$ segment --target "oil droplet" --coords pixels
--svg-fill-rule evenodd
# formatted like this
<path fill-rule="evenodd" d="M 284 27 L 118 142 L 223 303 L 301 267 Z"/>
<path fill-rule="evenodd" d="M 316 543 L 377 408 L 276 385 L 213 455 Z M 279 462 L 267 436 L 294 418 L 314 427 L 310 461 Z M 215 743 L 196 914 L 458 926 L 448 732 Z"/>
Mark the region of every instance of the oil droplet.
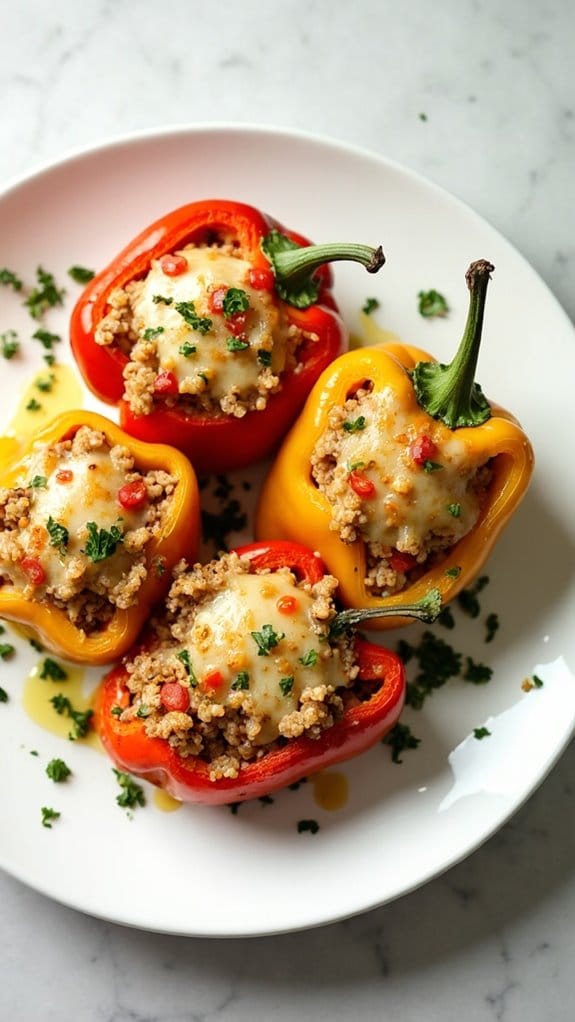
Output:
<path fill-rule="evenodd" d="M 156 788 L 153 794 L 153 802 L 156 808 L 163 812 L 173 812 L 182 808 L 183 803 L 162 789 Z"/>
<path fill-rule="evenodd" d="M 82 385 L 76 371 L 69 365 L 56 363 L 51 367 L 38 371 L 24 389 L 14 416 L 3 431 L 5 435 L 0 438 L 0 464 L 5 468 L 19 459 L 31 436 L 43 429 L 54 417 L 73 408 L 81 408 L 84 402 Z M 41 390 L 38 386 L 39 382 L 51 386 L 49 390 Z"/>
<path fill-rule="evenodd" d="M 329 772 L 321 772 L 310 778 L 313 787 L 315 803 L 327 811 L 336 811 L 341 809 L 347 804 L 349 787 L 347 777 L 339 771 L 331 771 Z"/>
<path fill-rule="evenodd" d="M 67 675 L 66 680 L 56 681 L 40 678 L 43 661 L 39 661 L 25 680 L 23 694 L 23 707 L 29 718 L 41 728 L 68 741 L 74 724 L 68 716 L 58 714 L 50 701 L 57 694 L 65 695 L 75 709 L 83 712 L 91 708 L 92 699 L 84 694 L 83 684 L 85 672 L 83 668 L 66 663 L 63 667 Z M 88 745 L 98 751 L 103 752 L 99 737 L 94 730 L 90 730 L 85 738 L 77 739 L 82 745 Z"/>

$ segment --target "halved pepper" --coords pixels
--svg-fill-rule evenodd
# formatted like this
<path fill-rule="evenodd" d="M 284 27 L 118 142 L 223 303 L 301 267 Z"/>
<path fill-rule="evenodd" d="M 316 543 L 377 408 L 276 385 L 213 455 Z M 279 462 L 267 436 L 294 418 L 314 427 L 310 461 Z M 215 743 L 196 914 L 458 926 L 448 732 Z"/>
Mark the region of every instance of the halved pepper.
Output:
<path fill-rule="evenodd" d="M 346 349 L 348 336 L 332 295 L 329 261 L 348 259 L 360 262 L 373 273 L 385 262 L 382 250 L 360 245 L 312 245 L 301 235 L 284 229 L 276 221 L 251 206 L 227 200 L 207 200 L 188 204 L 160 218 L 143 231 L 88 285 L 72 312 L 70 337 L 73 352 L 86 383 L 102 401 L 119 405 L 121 425 L 132 435 L 148 441 L 169 443 L 188 454 L 200 472 L 221 472 L 251 464 L 270 453 L 285 434 L 322 370 Z M 178 393 L 178 382 L 171 372 L 157 374 L 155 404 L 150 414 L 136 414 L 125 399 L 123 373 L 130 356 L 116 343 L 103 346 L 95 341 L 95 330 L 108 312 L 110 294 L 147 275 L 153 260 L 169 259 L 164 272 L 172 277 L 180 271 L 171 254 L 186 245 L 207 243 L 222 234 L 250 264 L 249 278 L 252 288 L 269 292 L 270 300 L 280 307 L 288 325 L 303 331 L 308 339 L 297 349 L 297 365 L 282 372 L 280 390 L 270 396 L 263 410 L 249 410 L 242 418 L 221 412 L 210 414 L 200 410 L 191 412 L 161 397 L 173 399 Z M 243 337 L 239 343 L 248 348 Z"/>
<path fill-rule="evenodd" d="M 343 716 L 316 739 L 304 736 L 288 739 L 283 746 L 243 764 L 237 778 L 210 779 L 208 763 L 195 756 L 180 757 L 167 740 L 146 735 L 144 720 L 136 718 L 126 721 L 119 720 L 118 709 L 129 706 L 128 673 L 124 664 L 117 666 L 104 679 L 97 697 L 95 723 L 104 747 L 118 767 L 160 786 L 180 801 L 215 805 L 247 800 L 268 794 L 319 770 L 348 759 L 366 750 L 383 738 L 396 723 L 403 707 L 405 694 L 405 675 L 402 663 L 397 654 L 357 637 L 355 644 L 362 683 L 373 684 L 373 694 L 344 711 Z M 309 549 L 298 544 L 279 541 L 256 543 L 239 548 L 236 553 L 250 559 L 254 570 L 274 570 L 286 566 L 301 580 L 316 583 L 326 573 L 321 559 Z"/>
<path fill-rule="evenodd" d="M 40 447 L 52 448 L 58 442 L 72 439 L 83 425 L 102 433 L 110 447 L 122 444 L 134 456 L 134 472 L 163 471 L 177 478 L 177 484 L 162 516 L 161 532 L 150 538 L 145 548 L 146 575 L 138 590 L 136 603 L 124 609 L 115 608 L 110 618 L 101 629 L 88 633 L 74 623 L 64 610 L 43 593 L 42 588 L 48 576 L 34 549 L 20 563 L 33 591 L 28 599 L 20 589 L 5 578 L 0 586 L 0 617 L 22 624 L 35 633 L 50 650 L 72 661 L 90 664 L 106 664 L 120 657 L 135 641 L 154 604 L 160 600 L 168 588 L 173 567 L 182 557 L 195 558 L 199 541 L 200 524 L 198 488 L 195 473 L 186 457 L 167 445 L 149 445 L 134 439 L 101 415 L 86 411 L 70 411 L 59 416 L 29 442 L 16 462 L 4 467 L 0 480 L 1 488 L 42 487 L 41 493 L 46 493 L 47 479 L 37 477 L 31 481 L 24 478 L 28 461 Z M 118 517 L 144 502 L 145 490 L 135 480 L 119 490 L 117 507 Z M 105 543 L 121 542 L 121 531 L 105 533 L 98 530 L 97 522 L 91 522 L 94 562 L 102 562 L 101 570 L 105 572 Z M 46 524 L 51 548 L 67 541 L 67 530 L 49 517 Z M 89 519 L 98 516 L 87 507 L 81 511 Z M 59 472 L 60 477 L 71 476 L 72 472 Z"/>
<path fill-rule="evenodd" d="M 480 342 L 487 285 L 493 266 L 482 259 L 469 268 L 466 279 L 470 292 L 470 307 L 464 334 L 455 358 L 448 366 L 437 363 L 429 354 L 415 347 L 398 343 L 362 348 L 341 356 L 322 375 L 277 456 L 262 489 L 256 516 L 256 535 L 305 542 L 320 552 L 330 572 L 339 579 L 341 602 L 349 608 L 364 608 L 374 620 L 362 619 L 367 627 L 390 628 L 410 623 L 400 612 L 402 603 L 417 604 L 431 591 L 438 591 L 444 603 L 453 598 L 478 573 L 503 527 L 510 519 L 526 491 L 533 469 L 533 447 L 513 415 L 486 399 L 474 377 Z M 331 408 L 340 407 L 368 381 L 375 392 L 391 389 L 406 417 L 414 424 L 420 439 L 432 430 L 440 446 L 456 434 L 478 462 L 490 464 L 492 476 L 478 519 L 470 531 L 449 548 L 434 556 L 428 568 L 423 569 L 399 591 L 387 596 L 373 595 L 365 583 L 367 572 L 367 547 L 361 536 L 347 544 L 330 526 L 333 511 L 324 492 L 314 483 L 311 466 L 311 453 L 327 428 Z M 429 461 L 423 446 L 415 455 L 424 469 L 433 470 L 440 467 Z M 353 468 L 349 483 L 354 487 Z M 406 571 L 414 558 L 407 558 Z"/>

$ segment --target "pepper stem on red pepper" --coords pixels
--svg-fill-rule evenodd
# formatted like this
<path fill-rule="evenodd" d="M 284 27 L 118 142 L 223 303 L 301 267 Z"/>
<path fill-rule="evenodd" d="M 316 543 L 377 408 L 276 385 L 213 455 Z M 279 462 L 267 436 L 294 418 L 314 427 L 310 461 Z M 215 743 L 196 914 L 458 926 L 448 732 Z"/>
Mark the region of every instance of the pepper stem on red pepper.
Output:
<path fill-rule="evenodd" d="M 273 230 L 261 241 L 261 248 L 268 259 L 274 271 L 277 292 L 282 300 L 298 308 L 307 308 L 318 300 L 321 283 L 313 277 L 319 267 L 329 262 L 347 260 L 359 262 L 371 273 L 377 272 L 385 263 L 385 257 L 381 245 L 377 248 L 353 243 L 331 243 L 320 245 L 301 246 L 277 230 Z"/>
<path fill-rule="evenodd" d="M 442 606 L 441 592 L 436 588 L 429 590 L 427 594 L 414 604 L 375 607 L 371 608 L 352 608 L 339 612 L 330 624 L 330 638 L 336 637 L 367 620 L 388 617 L 407 617 L 414 618 L 428 624 L 433 623 L 441 612 Z"/>
<path fill-rule="evenodd" d="M 494 268 L 487 260 L 479 260 L 471 264 L 466 274 L 466 282 L 470 292 L 469 309 L 464 333 L 456 355 L 449 365 L 433 362 L 418 362 L 412 373 L 412 379 L 418 402 L 430 416 L 441 421 L 451 429 L 479 426 L 491 417 L 491 408 L 478 383 L 474 380 L 481 340 L 484 311 L 488 283 Z"/>

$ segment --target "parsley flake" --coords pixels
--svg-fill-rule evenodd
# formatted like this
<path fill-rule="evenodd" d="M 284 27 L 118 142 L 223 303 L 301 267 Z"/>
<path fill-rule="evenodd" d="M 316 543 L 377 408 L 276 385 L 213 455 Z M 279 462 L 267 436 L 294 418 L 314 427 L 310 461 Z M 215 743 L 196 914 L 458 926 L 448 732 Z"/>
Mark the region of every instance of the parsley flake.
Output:
<path fill-rule="evenodd" d="M 143 807 L 146 803 L 144 791 L 142 787 L 134 781 L 130 775 L 113 768 L 118 784 L 122 790 L 116 798 L 117 804 L 123 808 L 132 809 L 138 806 Z"/>
<path fill-rule="evenodd" d="M 36 271 L 37 281 L 37 286 L 31 290 L 24 302 L 25 307 L 27 308 L 32 318 L 38 319 L 50 308 L 63 305 L 65 290 L 57 286 L 53 275 L 39 266 Z"/>
<path fill-rule="evenodd" d="M 535 688 L 541 688 L 545 685 L 544 684 L 543 680 L 538 676 L 534 674 L 531 676 L 531 680 Z"/>
<path fill-rule="evenodd" d="M 280 679 L 279 686 L 281 691 L 284 696 L 291 694 L 294 684 L 294 676 L 287 676 Z"/>
<path fill-rule="evenodd" d="M 461 566 L 453 566 L 445 570 L 445 575 L 450 578 L 457 579 L 461 573 Z"/>
<path fill-rule="evenodd" d="M 403 751 L 417 748 L 421 740 L 415 737 L 411 732 L 409 725 L 398 722 L 388 733 L 382 740 L 382 743 L 391 747 L 391 758 L 394 763 L 400 764 L 404 761 L 399 757 Z"/>
<path fill-rule="evenodd" d="M 35 381 L 35 385 L 37 389 L 41 392 L 50 392 L 52 389 L 54 384 L 55 378 L 51 373 L 48 379 L 42 378 L 37 378 Z"/>
<path fill-rule="evenodd" d="M 65 782 L 72 772 L 65 761 L 59 758 L 54 758 L 47 764 L 46 771 L 47 776 L 56 783 Z"/>
<path fill-rule="evenodd" d="M 18 353 L 20 346 L 20 342 L 18 338 L 18 334 L 13 330 L 8 330 L 0 335 L 1 354 L 6 360 L 10 360 Z"/>
<path fill-rule="evenodd" d="M 0 686 L 0 703 L 4 703 L 8 702 L 8 694 L 5 689 Z"/>
<path fill-rule="evenodd" d="M 197 687 L 198 682 L 191 660 L 189 652 L 187 649 L 183 649 L 176 654 L 177 659 L 184 665 L 187 674 L 189 678 L 191 687 Z"/>
<path fill-rule="evenodd" d="M 0 271 L 0 285 L 11 287 L 16 292 L 22 291 L 23 286 L 23 282 L 14 272 L 6 268 L 2 268 Z"/>
<path fill-rule="evenodd" d="M 457 599 L 459 605 L 462 611 L 472 618 L 477 618 L 480 613 L 480 604 L 477 597 L 489 582 L 489 576 L 481 576 L 468 588 L 463 590 L 458 594 Z"/>
<path fill-rule="evenodd" d="M 212 329 L 213 322 L 210 318 L 199 316 L 195 308 L 195 304 L 192 300 L 187 302 L 176 302 L 174 306 L 175 310 L 179 313 L 187 324 L 194 330 L 202 334 L 206 334 Z"/>
<path fill-rule="evenodd" d="M 197 346 L 188 341 L 186 341 L 180 345 L 177 352 L 185 357 L 189 357 L 197 352 Z"/>
<path fill-rule="evenodd" d="M 15 651 L 15 647 L 11 644 L 7 643 L 0 643 L 0 659 L 5 660 L 12 656 Z"/>
<path fill-rule="evenodd" d="M 68 735 L 69 740 L 74 741 L 87 735 L 89 730 L 94 711 L 90 709 L 83 711 L 76 710 L 72 705 L 69 699 L 60 693 L 50 700 L 56 712 L 62 716 L 66 716 L 72 720 L 73 724 L 73 729 Z"/>
<path fill-rule="evenodd" d="M 226 342 L 227 350 L 231 352 L 243 351 L 249 348 L 249 343 L 238 338 L 232 336 L 228 337 Z"/>
<path fill-rule="evenodd" d="M 52 822 L 60 818 L 61 813 L 49 807 L 41 807 L 42 821 L 42 826 L 51 830 L 52 826 Z"/>
<path fill-rule="evenodd" d="M 447 316 L 449 312 L 449 307 L 446 300 L 442 294 L 432 288 L 430 291 L 420 291 L 418 294 L 418 310 L 421 316 L 425 318 L 442 318 Z"/>
<path fill-rule="evenodd" d="M 29 485 L 33 488 L 39 489 L 47 487 L 47 477 L 38 475 L 37 475 L 32 478 Z"/>
<path fill-rule="evenodd" d="M 460 503 L 453 503 L 448 505 L 447 510 L 453 517 L 457 518 L 461 517 L 462 507 Z"/>
<path fill-rule="evenodd" d="M 67 529 L 56 521 L 50 516 L 48 519 L 46 527 L 50 537 L 50 545 L 56 548 L 62 557 L 65 556 L 69 540 L 69 533 Z"/>
<path fill-rule="evenodd" d="M 231 686 L 232 690 L 237 691 L 244 691 L 249 689 L 249 673 L 245 671 L 240 671 Z"/>
<path fill-rule="evenodd" d="M 478 728 L 473 728 L 473 735 L 475 739 L 480 740 L 486 737 L 491 736 L 491 732 L 485 727 Z"/>
<path fill-rule="evenodd" d="M 99 528 L 95 522 L 89 522 L 85 524 L 88 532 L 88 538 L 85 548 L 81 551 L 94 563 L 101 562 L 114 554 L 118 545 L 123 542 L 123 534 L 117 525 L 113 524 L 109 531 L 103 528 Z"/>
<path fill-rule="evenodd" d="M 490 680 L 493 674 L 493 670 L 488 666 L 481 663 L 475 662 L 469 655 L 466 659 L 466 667 L 462 676 L 464 680 L 474 684 L 485 684 Z"/>
<path fill-rule="evenodd" d="M 277 634 L 271 624 L 263 624 L 261 631 L 253 631 L 250 633 L 258 648 L 258 656 L 269 656 L 272 649 L 276 647 L 285 636 L 285 633 Z"/>
<path fill-rule="evenodd" d="M 68 674 L 57 661 L 49 657 L 46 657 L 43 662 L 39 676 L 43 680 L 61 681 L 67 680 Z"/>
<path fill-rule="evenodd" d="M 173 297 L 167 297 L 157 294 L 153 296 L 152 300 L 154 304 L 163 304 L 169 306 L 173 304 Z"/>
<path fill-rule="evenodd" d="M 312 819 L 302 819 L 297 822 L 297 832 L 300 833 L 309 832 L 312 834 L 316 834 L 320 829 L 320 825 L 316 820 Z"/>
<path fill-rule="evenodd" d="M 40 410 L 42 406 L 34 397 L 26 404 L 26 410 L 32 412 Z"/>
<path fill-rule="evenodd" d="M 152 340 L 164 333 L 164 327 L 160 326 L 155 327 L 149 327 L 144 329 L 142 336 L 144 340 Z"/>
<path fill-rule="evenodd" d="M 317 651 L 312 648 L 304 653 L 304 655 L 299 658 L 299 661 L 303 666 L 310 667 L 316 666 L 319 660 L 319 655 Z"/>
<path fill-rule="evenodd" d="M 430 473 L 441 470 L 443 469 L 443 465 L 428 459 L 423 462 L 423 468 L 425 472 Z"/>
<path fill-rule="evenodd" d="M 67 270 L 68 274 L 73 281 L 80 284 L 85 284 L 91 281 L 95 277 L 95 272 L 92 270 L 79 265 L 73 265 Z"/>
<path fill-rule="evenodd" d="M 235 287 L 230 287 L 225 294 L 222 305 L 223 316 L 228 319 L 237 314 L 248 310 L 250 306 L 248 294 L 243 290 Z"/>
<path fill-rule="evenodd" d="M 263 349 L 259 349 L 257 353 L 257 360 L 260 365 L 265 368 L 271 367 L 272 357 L 272 352 Z"/>
<path fill-rule="evenodd" d="M 366 421 L 365 416 L 361 415 L 354 420 L 348 420 L 343 422 L 342 427 L 345 432 L 350 433 L 354 433 L 362 431 L 366 426 Z"/>
<path fill-rule="evenodd" d="M 368 297 L 365 302 L 362 308 L 362 312 L 366 315 L 370 315 L 374 311 L 379 308 L 380 304 L 379 300 L 373 297 Z"/>
<path fill-rule="evenodd" d="M 54 344 L 61 342 L 61 336 L 41 328 L 38 328 L 32 336 L 32 338 L 38 340 L 46 350 L 51 350 Z"/>

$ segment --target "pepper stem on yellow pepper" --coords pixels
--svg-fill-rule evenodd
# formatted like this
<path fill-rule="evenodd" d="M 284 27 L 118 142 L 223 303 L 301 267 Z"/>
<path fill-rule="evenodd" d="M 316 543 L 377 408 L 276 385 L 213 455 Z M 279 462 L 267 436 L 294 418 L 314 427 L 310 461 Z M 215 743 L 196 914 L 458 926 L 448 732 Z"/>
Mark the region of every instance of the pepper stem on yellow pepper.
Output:
<path fill-rule="evenodd" d="M 458 350 L 450 365 L 433 362 L 418 362 L 412 373 L 412 379 L 418 402 L 430 416 L 441 421 L 451 429 L 479 426 L 491 417 L 491 408 L 479 384 L 474 381 L 481 340 L 485 302 L 488 283 L 494 268 L 487 260 L 479 260 L 471 264 L 466 274 L 466 282 L 470 292 L 469 307 L 465 330 Z"/>
<path fill-rule="evenodd" d="M 316 302 L 320 291 L 320 282 L 313 277 L 319 267 L 329 262 L 346 260 L 360 262 L 371 274 L 376 272 L 385 264 L 385 257 L 381 246 L 375 248 L 361 244 L 349 243 L 329 243 L 321 245 L 301 246 L 274 228 L 262 241 L 261 246 L 274 271 L 277 292 L 282 300 L 298 308 L 306 308 Z"/>
<path fill-rule="evenodd" d="M 330 638 L 336 637 L 351 628 L 358 626 L 365 620 L 389 617 L 405 617 L 414 618 L 424 623 L 430 624 L 434 622 L 441 612 L 442 606 L 441 593 L 437 588 L 433 588 L 414 604 L 383 606 L 368 608 L 352 608 L 339 612 L 330 624 Z"/>

